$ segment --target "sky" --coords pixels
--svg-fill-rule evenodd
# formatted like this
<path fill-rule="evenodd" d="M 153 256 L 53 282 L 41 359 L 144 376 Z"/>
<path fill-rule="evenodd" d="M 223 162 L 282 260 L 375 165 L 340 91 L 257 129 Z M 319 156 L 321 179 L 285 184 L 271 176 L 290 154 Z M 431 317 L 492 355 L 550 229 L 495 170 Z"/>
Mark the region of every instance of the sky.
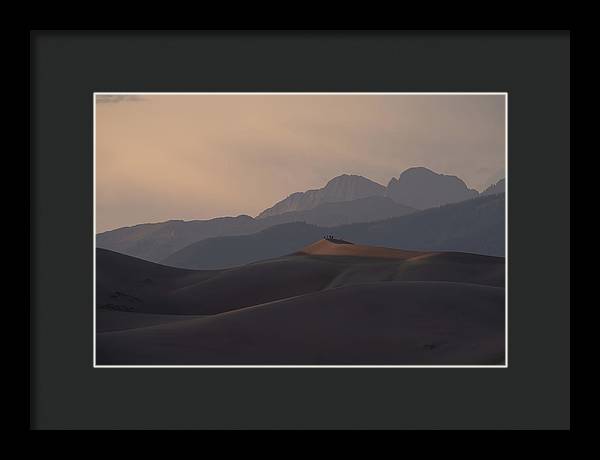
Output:
<path fill-rule="evenodd" d="M 384 185 L 409 167 L 424 166 L 436 172 L 458 176 L 470 187 L 480 191 L 505 176 L 505 104 L 503 95 L 96 95 L 96 230 L 100 232 L 124 226 L 175 219 L 191 220 L 245 214 L 254 216 L 294 192 L 323 187 L 332 178 L 342 174 L 358 174 Z"/>

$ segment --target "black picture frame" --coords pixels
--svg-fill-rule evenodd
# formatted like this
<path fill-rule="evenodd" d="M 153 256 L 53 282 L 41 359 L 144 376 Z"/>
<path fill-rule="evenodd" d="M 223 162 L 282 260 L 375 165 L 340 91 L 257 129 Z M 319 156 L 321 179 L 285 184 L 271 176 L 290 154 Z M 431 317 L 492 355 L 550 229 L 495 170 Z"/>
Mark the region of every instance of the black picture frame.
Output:
<path fill-rule="evenodd" d="M 30 429 L 551 429 L 570 429 L 570 31 L 30 31 Z M 221 91 L 508 92 L 509 219 L 508 248 L 509 277 L 509 367 L 499 369 L 93 369 L 92 348 L 93 129 L 92 92 Z"/>

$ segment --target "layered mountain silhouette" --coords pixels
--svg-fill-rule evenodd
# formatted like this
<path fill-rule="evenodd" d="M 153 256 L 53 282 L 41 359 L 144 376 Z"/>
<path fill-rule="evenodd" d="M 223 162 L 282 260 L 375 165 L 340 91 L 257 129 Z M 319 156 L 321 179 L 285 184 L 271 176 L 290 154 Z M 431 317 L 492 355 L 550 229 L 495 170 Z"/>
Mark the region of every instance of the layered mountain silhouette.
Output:
<path fill-rule="evenodd" d="M 381 196 L 372 196 L 351 201 L 329 202 L 323 203 L 311 209 L 303 211 L 294 211 L 256 219 L 258 225 L 265 225 L 270 226 L 282 223 L 301 222 L 327 227 L 362 222 L 367 222 L 405 215 L 417 210 L 395 202 L 389 198 Z"/>
<path fill-rule="evenodd" d="M 397 178 L 391 178 L 387 188 L 362 176 L 350 175 L 342 175 L 331 180 L 325 187 L 321 189 L 295 193 L 259 214 L 258 218 L 266 217 L 293 211 L 312 209 L 320 204 L 333 202 L 348 201 L 371 196 L 386 196 L 398 203 L 417 209 L 423 209 L 461 201 L 479 196 L 479 192 L 473 189 L 469 189 L 463 181 L 455 176 L 439 174 L 423 167 L 414 167 L 406 170 Z"/>
<path fill-rule="evenodd" d="M 286 198 L 260 213 L 256 218 L 262 218 L 294 211 L 302 211 L 312 209 L 324 203 L 350 201 L 368 197 L 379 196 L 385 196 L 387 191 L 385 187 L 362 176 L 344 174 L 329 181 L 323 188 L 304 192 L 297 192 L 292 194 Z"/>
<path fill-rule="evenodd" d="M 288 212 L 259 219 L 245 215 L 207 220 L 187 221 L 177 220 L 152 224 L 144 224 L 112 230 L 97 235 L 97 247 L 108 249 L 158 263 L 175 252 L 197 241 L 213 237 L 239 235 L 255 233 L 275 225 L 292 222 L 303 222 L 325 227 L 360 222 L 366 222 L 404 215 L 416 210 L 397 203 L 388 198 L 379 195 L 350 201 L 323 203 L 309 210 Z"/>
<path fill-rule="evenodd" d="M 241 215 L 242 216 L 189 221 L 178 220 L 156 223 L 141 224 L 130 227 L 125 227 L 97 234 L 96 241 L 97 247 L 113 250 L 118 252 L 152 261 L 160 261 L 169 255 L 186 246 L 201 239 L 222 235 L 233 235 L 250 233 L 258 231 L 265 227 L 258 227 L 251 216 Z"/>
<path fill-rule="evenodd" d="M 273 226 L 254 234 L 204 239 L 186 247 L 161 260 L 164 265 L 194 269 L 210 269 L 231 267 L 287 254 L 325 235 L 331 234 L 357 243 L 395 248 L 418 250 L 460 251 L 495 256 L 503 256 L 505 252 L 505 203 L 504 194 L 496 194 L 430 209 L 375 222 L 360 223 L 331 227 L 322 227 L 299 222 Z"/>
<path fill-rule="evenodd" d="M 468 188 L 462 180 L 455 176 L 440 174 L 434 172 L 424 167 L 409 168 L 401 174 L 398 179 L 392 178 L 389 183 L 387 189 L 387 193 L 389 197 L 396 201 L 417 209 L 425 209 L 466 200 L 478 196 L 480 192 Z"/>
<path fill-rule="evenodd" d="M 160 265 L 103 249 L 97 249 L 96 288 L 97 363 L 102 365 L 279 364 L 401 364 L 412 365 L 435 364 L 504 364 L 504 258 L 453 252 L 403 250 L 357 244 L 341 239 L 326 240 L 318 238 L 305 246 L 297 246 L 291 254 L 224 270 L 186 270 Z"/>
<path fill-rule="evenodd" d="M 496 183 L 491 185 L 480 194 L 482 195 L 491 195 L 496 194 L 505 193 L 505 179 L 501 179 Z"/>
<path fill-rule="evenodd" d="M 477 191 L 468 188 L 460 178 L 436 173 L 426 168 L 419 167 L 406 170 L 397 178 L 392 179 L 387 188 L 361 176 L 344 174 L 331 180 L 321 189 L 295 193 L 262 212 L 255 218 L 245 215 L 193 221 L 173 220 L 167 222 L 143 224 L 104 232 L 97 235 L 97 247 L 108 249 L 152 261 L 158 262 L 191 244 L 209 238 L 224 236 L 246 235 L 258 232 L 275 225 L 293 222 L 302 222 L 323 227 L 332 227 L 347 224 L 375 221 L 405 215 L 414 211 L 469 199 L 479 195 Z M 484 194 L 497 193 L 489 188 Z M 500 191 L 500 186 L 500 181 L 493 190 Z"/>
<path fill-rule="evenodd" d="M 245 235 L 258 232 L 274 225 L 292 222 L 302 222 L 323 227 L 329 227 L 362 222 L 370 222 L 404 215 L 416 210 L 476 197 L 478 192 L 470 189 L 458 178 L 435 173 L 425 168 L 410 168 L 400 175 L 399 179 L 393 178 L 387 188 L 361 176 L 344 174 L 331 180 L 321 189 L 295 193 L 261 213 L 255 218 L 245 215 L 193 221 L 174 220 L 125 227 L 101 233 L 96 236 L 96 246 L 152 261 L 157 262 L 193 243 L 208 238 L 223 236 Z M 500 190 L 499 182 L 494 190 Z M 489 189 L 486 194 L 496 193 Z"/>

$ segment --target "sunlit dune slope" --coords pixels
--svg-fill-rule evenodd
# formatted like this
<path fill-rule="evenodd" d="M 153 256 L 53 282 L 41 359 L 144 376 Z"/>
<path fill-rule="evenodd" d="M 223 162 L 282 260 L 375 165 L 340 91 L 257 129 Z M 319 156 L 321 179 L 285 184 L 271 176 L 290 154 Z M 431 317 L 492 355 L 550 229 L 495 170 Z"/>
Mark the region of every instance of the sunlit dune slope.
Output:
<path fill-rule="evenodd" d="M 322 239 L 301 249 L 295 254 L 302 255 L 335 256 L 376 258 L 404 260 L 419 256 L 432 254 L 430 252 L 412 251 L 390 248 L 355 244 L 342 240 L 336 239 L 330 240 Z"/>

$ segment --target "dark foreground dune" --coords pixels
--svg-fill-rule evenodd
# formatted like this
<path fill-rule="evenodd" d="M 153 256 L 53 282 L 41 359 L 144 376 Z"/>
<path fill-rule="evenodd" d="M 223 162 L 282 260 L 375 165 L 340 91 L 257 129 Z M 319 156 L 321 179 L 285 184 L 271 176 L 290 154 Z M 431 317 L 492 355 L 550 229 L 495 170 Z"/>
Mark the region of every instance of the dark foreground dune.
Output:
<path fill-rule="evenodd" d="M 428 364 L 449 365 L 502 364 L 504 360 L 504 293 L 502 288 L 443 282 L 388 282 L 342 287 L 211 316 L 124 331 L 99 334 L 97 340 L 97 364 L 270 364 L 339 365 L 396 364 L 401 365 Z"/>
<path fill-rule="evenodd" d="M 259 364 L 397 364 L 412 365 L 435 364 L 504 364 L 504 258 L 461 253 L 404 251 L 321 240 L 290 255 L 223 270 L 209 271 L 184 270 L 160 265 L 99 249 L 97 255 L 97 364 L 205 364 L 209 365 Z"/>

